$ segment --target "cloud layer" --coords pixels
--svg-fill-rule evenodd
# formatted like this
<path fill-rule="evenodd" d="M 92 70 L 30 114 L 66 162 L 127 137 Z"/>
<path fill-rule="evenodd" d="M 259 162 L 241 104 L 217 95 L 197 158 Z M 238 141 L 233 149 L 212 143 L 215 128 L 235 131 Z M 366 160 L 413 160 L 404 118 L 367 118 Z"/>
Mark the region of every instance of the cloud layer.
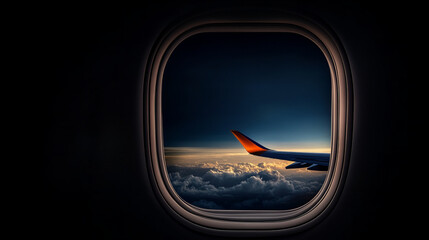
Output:
<path fill-rule="evenodd" d="M 308 177 L 294 178 L 287 178 L 278 171 L 278 166 L 274 163 L 268 163 L 262 162 L 258 164 L 248 163 L 203 163 L 192 166 L 168 166 L 168 170 L 171 183 L 178 194 L 186 201 L 198 207 L 213 209 L 289 209 L 297 207 L 309 201 L 319 190 L 323 183 L 325 176 L 308 174 Z"/>

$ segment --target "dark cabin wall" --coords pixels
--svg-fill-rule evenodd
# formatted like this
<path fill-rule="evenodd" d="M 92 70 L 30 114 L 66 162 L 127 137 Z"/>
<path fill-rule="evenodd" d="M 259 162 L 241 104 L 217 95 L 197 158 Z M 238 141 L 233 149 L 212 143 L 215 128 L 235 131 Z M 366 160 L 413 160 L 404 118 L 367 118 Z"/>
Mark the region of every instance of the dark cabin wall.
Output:
<path fill-rule="evenodd" d="M 43 165 L 44 187 L 37 213 L 44 218 L 35 225 L 35 234 L 60 239 L 68 237 L 109 239 L 113 238 L 140 239 L 219 239 L 193 231 L 181 225 L 168 215 L 153 194 L 142 155 L 140 115 L 143 68 L 151 47 L 162 30 L 179 19 L 196 12 L 219 8 L 270 6 L 277 9 L 294 10 L 319 18 L 334 30 L 343 44 L 350 61 L 354 91 L 354 116 L 352 152 L 347 180 L 342 194 L 334 210 L 321 223 L 305 232 L 285 237 L 277 237 L 272 239 L 360 239 L 366 237 L 385 237 L 404 228 L 397 216 L 406 197 L 402 191 L 405 174 L 400 166 L 408 146 L 407 122 L 408 108 L 407 95 L 408 71 L 407 50 L 408 36 L 397 29 L 407 29 L 408 21 L 404 14 L 407 9 L 394 3 L 375 5 L 358 1 L 336 3 L 319 1 L 248 2 L 244 3 L 221 1 L 155 1 L 144 3 L 141 7 L 109 5 L 89 6 L 81 5 L 69 6 L 40 14 L 42 41 L 48 80 L 41 84 L 48 90 L 42 97 L 49 113 L 45 120 L 46 131 L 43 138 L 44 152 Z"/>

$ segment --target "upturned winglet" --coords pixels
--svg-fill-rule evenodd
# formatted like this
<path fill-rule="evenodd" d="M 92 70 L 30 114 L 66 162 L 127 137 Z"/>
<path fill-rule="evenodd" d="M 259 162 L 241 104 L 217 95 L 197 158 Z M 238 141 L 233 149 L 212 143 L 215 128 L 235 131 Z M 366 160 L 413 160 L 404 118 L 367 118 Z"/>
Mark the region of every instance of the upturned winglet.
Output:
<path fill-rule="evenodd" d="M 252 154 L 260 152 L 264 152 L 268 150 L 270 150 L 269 149 L 265 147 L 254 141 L 240 132 L 235 130 L 230 130 L 246 150 L 248 153 Z"/>

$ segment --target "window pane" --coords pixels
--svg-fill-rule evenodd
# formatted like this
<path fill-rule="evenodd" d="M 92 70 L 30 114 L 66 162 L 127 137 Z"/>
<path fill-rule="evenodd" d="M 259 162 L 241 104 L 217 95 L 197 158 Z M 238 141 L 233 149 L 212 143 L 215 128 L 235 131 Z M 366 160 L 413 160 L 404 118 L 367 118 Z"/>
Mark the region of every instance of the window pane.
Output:
<path fill-rule="evenodd" d="M 295 161 L 289 161 L 252 155 L 247 152 L 230 130 L 238 130 L 264 146 L 277 151 L 330 153 L 331 127 L 331 78 L 328 64 L 321 50 L 307 38 L 291 33 L 201 33 L 184 40 L 174 51 L 169 59 L 164 72 L 162 100 L 164 142 L 166 161 L 170 181 L 176 192 L 186 201 L 198 207 L 213 209 L 290 209 L 303 205 L 317 194 L 325 179 L 326 171 L 308 170 L 309 164 L 302 168 L 285 169 Z"/>

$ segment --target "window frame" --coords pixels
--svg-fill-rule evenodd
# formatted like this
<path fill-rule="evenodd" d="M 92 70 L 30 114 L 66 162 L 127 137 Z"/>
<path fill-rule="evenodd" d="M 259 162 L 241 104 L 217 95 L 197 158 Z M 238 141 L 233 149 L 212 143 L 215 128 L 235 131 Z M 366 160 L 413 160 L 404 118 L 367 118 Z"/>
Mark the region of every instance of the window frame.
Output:
<path fill-rule="evenodd" d="M 307 17 L 289 13 L 268 13 L 265 18 L 260 15 L 235 13 L 228 16 L 224 14 L 210 14 L 191 18 L 164 31 L 154 45 L 147 62 L 144 74 L 143 95 L 143 112 L 142 116 L 143 130 L 144 154 L 153 191 L 168 213 L 184 224 L 196 230 L 223 236 L 264 236 L 291 233 L 304 230 L 320 221 L 332 209 L 339 197 L 346 178 L 351 144 L 352 112 L 352 85 L 349 65 L 345 52 L 338 39 L 329 28 Z M 186 202 L 177 194 L 169 181 L 164 152 L 162 114 L 162 87 L 163 73 L 169 57 L 176 47 L 189 36 L 205 32 L 287 32 L 299 34 L 309 39 L 319 47 L 325 56 L 329 66 L 331 75 L 331 157 L 328 171 L 324 183 L 316 196 L 305 204 L 297 208 L 286 210 L 221 210 L 205 209 L 194 206 Z"/>

